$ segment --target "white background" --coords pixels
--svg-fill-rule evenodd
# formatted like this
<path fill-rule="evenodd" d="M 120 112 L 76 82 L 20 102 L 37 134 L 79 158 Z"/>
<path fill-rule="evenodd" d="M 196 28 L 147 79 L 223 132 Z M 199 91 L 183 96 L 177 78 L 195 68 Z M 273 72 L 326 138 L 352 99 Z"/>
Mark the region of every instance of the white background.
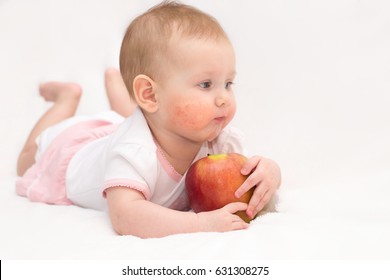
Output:
<path fill-rule="evenodd" d="M 75 81 L 85 89 L 78 113 L 85 114 L 94 113 L 108 108 L 104 91 L 103 72 L 106 67 L 118 65 L 118 55 L 123 33 L 131 19 L 159 1 L 101 0 L 0 0 L 0 127 L 1 131 L 0 188 L 0 256 L 7 258 L 110 258 L 150 257 L 161 258 L 167 255 L 172 258 L 248 258 L 361 259 L 390 258 L 390 189 L 390 1 L 381 0 L 278 0 L 186 1 L 215 16 L 226 30 L 236 49 L 238 74 L 235 87 L 239 110 L 233 123 L 244 132 L 249 149 L 254 153 L 273 158 L 281 165 L 283 177 L 278 212 L 257 219 L 248 231 L 239 233 L 179 235 L 159 240 L 141 241 L 133 237 L 119 238 L 113 233 L 104 215 L 75 207 L 64 208 L 30 203 L 14 194 L 16 157 L 34 123 L 48 106 L 38 95 L 38 83 L 50 80 Z"/>

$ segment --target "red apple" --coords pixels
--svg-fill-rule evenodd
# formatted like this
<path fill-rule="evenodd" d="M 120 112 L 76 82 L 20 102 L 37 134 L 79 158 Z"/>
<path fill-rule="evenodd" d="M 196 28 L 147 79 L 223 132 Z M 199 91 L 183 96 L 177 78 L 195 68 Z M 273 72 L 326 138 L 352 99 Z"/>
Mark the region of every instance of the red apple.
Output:
<path fill-rule="evenodd" d="M 241 170 L 247 158 L 239 153 L 230 153 L 228 154 L 221 154 L 209 155 L 194 162 L 187 172 L 185 182 L 191 208 L 196 212 L 210 211 L 218 209 L 232 202 L 243 202 L 248 203 L 253 193 L 253 188 L 237 199 L 234 194 L 237 189 L 241 186 L 248 176 L 241 175 Z M 240 216 L 244 221 L 249 222 L 251 219 L 246 215 L 245 211 L 240 211 L 235 214 Z"/>

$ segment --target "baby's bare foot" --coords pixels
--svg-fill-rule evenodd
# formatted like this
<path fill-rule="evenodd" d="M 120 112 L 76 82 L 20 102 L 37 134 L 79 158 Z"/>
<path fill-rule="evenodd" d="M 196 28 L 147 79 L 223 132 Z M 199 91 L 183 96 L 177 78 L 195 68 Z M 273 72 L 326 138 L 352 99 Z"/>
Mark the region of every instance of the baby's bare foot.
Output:
<path fill-rule="evenodd" d="M 107 93 L 108 95 L 113 94 L 117 95 L 120 94 L 127 95 L 129 94 L 125 85 L 122 78 L 121 74 L 118 69 L 112 68 L 108 68 L 105 72 L 105 85 Z"/>
<path fill-rule="evenodd" d="M 130 116 L 134 111 L 137 105 L 130 97 L 129 93 L 123 80 L 121 74 L 117 69 L 113 68 L 108 68 L 105 72 L 105 84 L 107 96 L 110 104 L 110 108 L 125 117 Z"/>
<path fill-rule="evenodd" d="M 79 100 L 81 96 L 82 92 L 81 86 L 75 83 L 55 82 L 48 82 L 39 85 L 39 92 L 42 97 L 47 101 L 54 102 L 60 102 L 68 100 Z"/>

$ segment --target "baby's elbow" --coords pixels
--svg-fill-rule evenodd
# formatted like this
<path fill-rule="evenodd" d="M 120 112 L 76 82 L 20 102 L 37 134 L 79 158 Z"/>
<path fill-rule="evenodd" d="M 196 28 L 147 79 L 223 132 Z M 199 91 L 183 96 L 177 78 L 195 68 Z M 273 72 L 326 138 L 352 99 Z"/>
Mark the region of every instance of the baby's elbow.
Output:
<path fill-rule="evenodd" d="M 133 236 L 141 238 L 147 238 L 147 236 L 143 236 L 142 233 L 137 230 L 136 226 L 120 220 L 121 219 L 112 219 L 112 225 L 113 229 L 118 235 L 123 236 Z"/>
<path fill-rule="evenodd" d="M 113 230 L 119 235 L 123 236 L 126 235 L 133 235 L 130 229 L 130 225 L 127 225 L 129 224 L 123 222 L 123 220 L 119 217 L 113 218 L 115 217 L 111 217 L 111 222 Z"/>
<path fill-rule="evenodd" d="M 121 226 L 117 225 L 116 225 L 113 223 L 112 225 L 113 229 L 116 233 L 116 234 L 121 236 L 128 235 L 129 235 Z"/>

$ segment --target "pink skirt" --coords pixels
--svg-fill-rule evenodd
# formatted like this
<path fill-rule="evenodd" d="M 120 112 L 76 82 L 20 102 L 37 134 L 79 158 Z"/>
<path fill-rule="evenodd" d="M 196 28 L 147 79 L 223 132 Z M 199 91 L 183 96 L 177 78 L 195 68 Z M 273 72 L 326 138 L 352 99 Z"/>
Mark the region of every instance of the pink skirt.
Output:
<path fill-rule="evenodd" d="M 18 195 L 27 197 L 30 200 L 36 202 L 42 202 L 50 204 L 69 205 L 73 203 L 67 198 L 66 187 L 66 174 L 69 163 L 74 155 L 83 147 L 92 141 L 110 134 L 119 126 L 106 121 L 98 120 L 86 120 L 68 127 L 55 138 L 41 156 L 38 161 L 27 170 L 23 176 L 17 179 L 16 184 L 16 191 Z"/>

